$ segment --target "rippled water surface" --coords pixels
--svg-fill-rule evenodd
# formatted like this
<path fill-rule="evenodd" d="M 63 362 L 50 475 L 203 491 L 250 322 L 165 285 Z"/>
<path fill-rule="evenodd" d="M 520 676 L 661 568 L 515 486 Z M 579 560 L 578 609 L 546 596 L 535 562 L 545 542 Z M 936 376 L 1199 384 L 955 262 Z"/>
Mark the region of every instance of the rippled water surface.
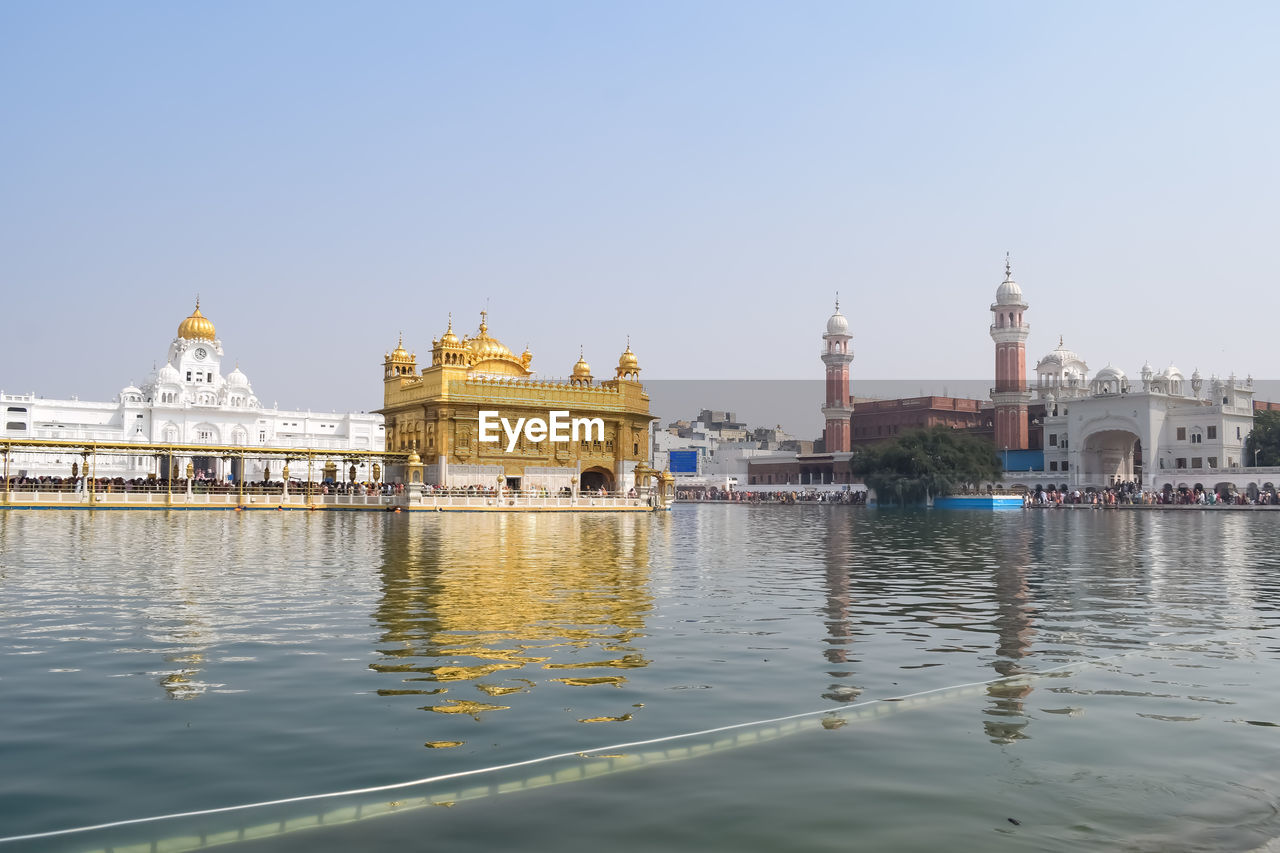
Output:
<path fill-rule="evenodd" d="M 6 849 L 81 850 L 154 842 L 176 850 L 246 836 L 229 850 L 557 849 L 562 850 L 1252 850 L 1280 836 L 1280 518 L 1250 513 L 1083 511 L 901 513 L 845 507 L 680 506 L 660 516 L 325 513 L 7 512 L 0 519 L 0 837 L 431 778 L 421 785 L 1 844 Z"/>

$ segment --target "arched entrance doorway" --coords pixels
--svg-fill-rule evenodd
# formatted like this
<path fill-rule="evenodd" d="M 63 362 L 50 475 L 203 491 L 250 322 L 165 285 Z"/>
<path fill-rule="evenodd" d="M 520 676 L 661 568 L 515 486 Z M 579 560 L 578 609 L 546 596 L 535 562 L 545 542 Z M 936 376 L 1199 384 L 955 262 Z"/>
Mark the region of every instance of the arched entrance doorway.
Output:
<path fill-rule="evenodd" d="M 1141 481 L 1141 449 L 1138 435 L 1126 429 L 1110 429 L 1093 433 L 1086 437 L 1081 458 L 1081 470 L 1078 477 L 1079 484 L 1105 487 L 1120 483 Z"/>
<path fill-rule="evenodd" d="M 597 466 L 582 471 L 580 481 L 580 491 L 584 492 L 591 491 L 597 491 L 602 488 L 606 491 L 613 491 L 613 473 L 602 467 Z"/>

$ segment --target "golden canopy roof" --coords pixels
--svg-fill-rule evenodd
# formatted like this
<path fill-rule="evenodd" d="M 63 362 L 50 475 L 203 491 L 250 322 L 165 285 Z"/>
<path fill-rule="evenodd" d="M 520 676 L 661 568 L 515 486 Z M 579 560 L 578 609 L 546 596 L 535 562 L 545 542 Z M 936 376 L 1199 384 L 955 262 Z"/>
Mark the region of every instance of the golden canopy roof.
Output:
<path fill-rule="evenodd" d="M 213 323 L 200 312 L 199 305 L 199 300 L 197 297 L 195 309 L 192 314 L 182 321 L 178 329 L 178 337 L 188 339 L 201 339 L 215 341 L 215 328 Z"/>
<path fill-rule="evenodd" d="M 465 346 L 468 354 L 468 365 L 474 368 L 480 368 L 481 372 L 495 372 L 505 373 L 512 372 L 518 375 L 527 375 L 532 372 L 529 367 L 532 356 L 527 350 L 523 356 L 517 356 L 499 340 L 489 335 L 486 320 L 488 311 L 481 311 L 482 319 L 479 328 L 479 334 L 474 337 L 464 338 L 461 343 Z M 495 362 L 504 363 L 510 367 L 500 368 Z"/>

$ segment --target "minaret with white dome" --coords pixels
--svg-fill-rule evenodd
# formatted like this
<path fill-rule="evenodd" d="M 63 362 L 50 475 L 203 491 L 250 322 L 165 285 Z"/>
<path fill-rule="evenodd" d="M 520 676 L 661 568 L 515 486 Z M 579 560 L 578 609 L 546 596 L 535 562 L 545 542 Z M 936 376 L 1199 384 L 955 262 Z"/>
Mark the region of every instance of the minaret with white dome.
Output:
<path fill-rule="evenodd" d="M 1005 267 L 1006 277 L 997 289 L 996 300 L 990 307 L 993 317 L 990 334 L 996 346 L 995 386 L 991 395 L 994 406 L 995 445 L 998 450 L 1015 449 L 1028 449 L 1029 443 L 1028 406 L 1031 396 L 1026 384 L 1026 343 L 1030 327 L 1024 321 L 1023 316 L 1028 307 L 1018 284 L 1012 279 L 1010 262 L 1007 254 Z"/>
<path fill-rule="evenodd" d="M 847 318 L 840 312 L 837 295 L 834 312 L 827 321 L 821 358 L 826 367 L 826 403 L 822 409 L 826 422 L 824 432 L 824 448 L 826 452 L 849 452 L 851 448 L 851 418 L 853 407 L 850 392 L 850 365 L 854 357 L 848 346 L 851 339 Z"/>

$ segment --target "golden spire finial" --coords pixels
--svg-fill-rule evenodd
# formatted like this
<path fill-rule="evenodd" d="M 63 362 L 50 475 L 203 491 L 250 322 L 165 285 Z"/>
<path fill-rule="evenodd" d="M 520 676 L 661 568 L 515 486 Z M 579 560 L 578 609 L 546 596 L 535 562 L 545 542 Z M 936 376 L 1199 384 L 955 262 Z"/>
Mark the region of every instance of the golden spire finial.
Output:
<path fill-rule="evenodd" d="M 487 310 L 481 310 L 481 322 L 479 328 L 479 330 L 482 335 L 487 333 Z"/>
<path fill-rule="evenodd" d="M 448 326 L 447 331 L 450 332 L 452 331 L 452 315 L 450 311 L 448 314 Z"/>
<path fill-rule="evenodd" d="M 1061 349 L 1064 345 L 1064 340 L 1063 335 L 1060 334 L 1059 339 L 1059 348 Z"/>

